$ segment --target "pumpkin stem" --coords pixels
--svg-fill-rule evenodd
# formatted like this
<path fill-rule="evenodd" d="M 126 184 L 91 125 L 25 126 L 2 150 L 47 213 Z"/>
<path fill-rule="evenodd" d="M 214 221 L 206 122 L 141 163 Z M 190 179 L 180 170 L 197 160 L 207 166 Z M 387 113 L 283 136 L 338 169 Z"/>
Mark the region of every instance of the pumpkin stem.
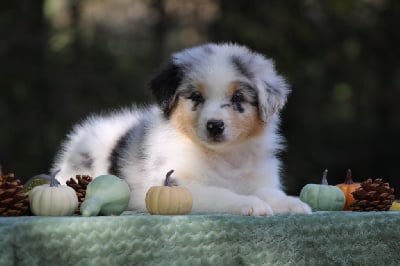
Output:
<path fill-rule="evenodd" d="M 57 179 L 54 177 L 62 170 L 60 169 L 56 171 L 50 175 L 50 187 L 57 187 L 59 183 Z"/>
<path fill-rule="evenodd" d="M 352 173 L 351 169 L 349 169 L 347 170 L 346 179 L 344 183 L 347 184 L 352 184 L 354 183 L 352 179 Z"/>
<path fill-rule="evenodd" d="M 321 184 L 324 185 L 328 185 L 327 177 L 328 169 L 325 169 L 323 173 L 323 175 Z"/>
<path fill-rule="evenodd" d="M 171 170 L 166 174 L 165 183 L 164 181 L 164 186 L 171 186 L 170 181 L 170 177 L 174 171 L 175 170 Z"/>

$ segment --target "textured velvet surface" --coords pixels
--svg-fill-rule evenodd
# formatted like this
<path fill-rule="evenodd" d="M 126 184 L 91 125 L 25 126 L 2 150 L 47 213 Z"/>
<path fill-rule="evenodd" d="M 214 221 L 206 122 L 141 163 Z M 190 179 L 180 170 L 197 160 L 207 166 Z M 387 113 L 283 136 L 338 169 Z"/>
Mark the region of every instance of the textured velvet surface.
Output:
<path fill-rule="evenodd" d="M 270 217 L 247 217 L 227 215 L 208 215 L 194 214 L 183 216 L 153 216 L 142 213 L 125 212 L 122 216 L 82 217 L 78 216 L 68 217 L 20 217 L 0 218 L 0 265 L 172 265 L 335 265 L 400 265 L 400 212 L 379 212 L 363 213 L 341 212 L 318 212 L 311 215 L 281 215 Z"/>

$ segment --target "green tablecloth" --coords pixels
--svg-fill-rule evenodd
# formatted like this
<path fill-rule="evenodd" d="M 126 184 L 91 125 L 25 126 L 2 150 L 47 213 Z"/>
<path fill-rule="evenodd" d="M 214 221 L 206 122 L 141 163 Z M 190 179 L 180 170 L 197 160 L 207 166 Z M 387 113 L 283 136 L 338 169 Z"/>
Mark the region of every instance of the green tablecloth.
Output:
<path fill-rule="evenodd" d="M 341 212 L 318 212 L 311 215 L 279 215 L 271 217 L 247 217 L 227 215 L 208 215 L 194 214 L 183 216 L 152 216 L 142 213 L 125 212 L 122 216 L 84 217 L 77 216 L 67 217 L 20 217 L 0 218 L 0 265 L 160 265 L 334 265 L 400 265 L 400 212 L 383 212 L 363 213 Z"/>

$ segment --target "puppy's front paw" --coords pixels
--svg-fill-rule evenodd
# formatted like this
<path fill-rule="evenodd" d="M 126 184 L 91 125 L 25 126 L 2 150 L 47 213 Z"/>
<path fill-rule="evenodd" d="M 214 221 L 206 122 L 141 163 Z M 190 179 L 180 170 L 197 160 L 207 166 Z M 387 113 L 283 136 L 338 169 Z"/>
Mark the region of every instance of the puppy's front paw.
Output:
<path fill-rule="evenodd" d="M 311 208 L 307 204 L 303 202 L 298 198 L 296 197 L 287 196 L 283 198 L 273 206 L 274 212 L 277 213 L 292 213 L 309 214 L 312 212 Z"/>
<path fill-rule="evenodd" d="M 247 202 L 243 203 L 240 210 L 241 211 L 241 215 L 250 216 L 269 216 L 273 215 L 273 213 L 272 209 L 267 203 L 256 197 L 251 196 L 250 198 L 249 196 Z"/>

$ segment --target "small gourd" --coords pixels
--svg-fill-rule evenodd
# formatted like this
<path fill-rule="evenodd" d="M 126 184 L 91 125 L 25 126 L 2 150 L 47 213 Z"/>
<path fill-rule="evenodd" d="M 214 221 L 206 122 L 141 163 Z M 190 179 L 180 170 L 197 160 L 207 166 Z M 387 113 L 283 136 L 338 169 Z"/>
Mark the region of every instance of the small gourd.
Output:
<path fill-rule="evenodd" d="M 55 177 L 59 170 L 50 176 L 50 184 L 46 184 L 35 186 L 29 193 L 29 201 L 31 210 L 34 215 L 43 216 L 68 216 L 74 214 L 78 206 L 78 199 L 75 191 L 70 187 L 63 185 L 59 185 L 59 184 Z"/>
<path fill-rule="evenodd" d="M 335 185 L 340 188 L 343 192 L 345 196 L 345 204 L 343 210 L 351 210 L 350 205 L 350 204 L 354 202 L 355 200 L 352 193 L 360 187 L 361 183 L 357 183 L 353 182 L 352 177 L 352 173 L 350 169 L 347 170 L 346 178 L 344 182 L 344 183 L 339 184 Z"/>
<path fill-rule="evenodd" d="M 327 178 L 327 174 L 328 170 L 324 170 L 323 176 L 321 184 L 308 184 L 303 187 L 300 193 L 300 199 L 311 207 L 313 211 L 337 211 L 342 210 L 345 203 L 345 197 L 342 191 L 337 186 L 328 185 Z"/>
<path fill-rule="evenodd" d="M 174 170 L 172 170 L 167 173 L 165 181 L 163 186 L 154 186 L 149 189 L 146 195 L 145 201 L 147 210 L 150 214 L 173 215 L 185 214 L 189 213 L 192 209 L 193 202 L 193 198 L 191 192 L 187 188 L 183 187 L 175 186 L 171 186 L 170 181 L 170 177 Z"/>
<path fill-rule="evenodd" d="M 87 186 L 85 199 L 80 207 L 80 211 L 83 216 L 88 217 L 86 216 L 107 215 L 119 215 L 127 209 L 129 203 L 130 195 L 130 190 L 127 184 L 124 180 L 113 175 L 102 175 L 93 179 Z"/>

